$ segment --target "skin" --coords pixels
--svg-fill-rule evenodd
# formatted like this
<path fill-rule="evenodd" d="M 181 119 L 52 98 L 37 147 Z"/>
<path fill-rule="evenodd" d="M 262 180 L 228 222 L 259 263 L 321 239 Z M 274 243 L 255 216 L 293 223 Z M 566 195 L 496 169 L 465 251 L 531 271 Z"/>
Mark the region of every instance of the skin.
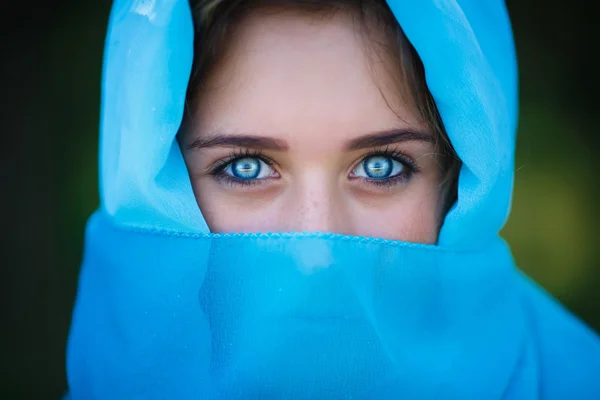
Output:
<path fill-rule="evenodd" d="M 377 237 L 423 243 L 436 243 L 443 201 L 440 189 L 441 172 L 435 157 L 434 137 L 399 83 L 389 72 L 397 68 L 383 57 L 370 54 L 363 37 L 356 30 L 356 24 L 348 13 L 339 12 L 327 19 L 291 12 L 255 13 L 245 18 L 230 42 L 224 58 L 211 73 L 180 139 L 181 146 L 199 206 L 212 232 L 270 232 L 315 231 Z M 245 171 L 244 166 L 262 169 L 257 179 L 236 180 L 234 172 Z M 386 179 L 372 177 L 378 162 L 385 169 L 391 167 Z"/>

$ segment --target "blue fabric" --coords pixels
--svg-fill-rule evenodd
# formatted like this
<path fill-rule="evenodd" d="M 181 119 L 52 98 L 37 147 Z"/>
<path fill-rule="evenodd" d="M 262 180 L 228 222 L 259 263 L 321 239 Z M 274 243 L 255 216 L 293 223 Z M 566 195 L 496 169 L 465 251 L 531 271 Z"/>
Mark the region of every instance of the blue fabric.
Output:
<path fill-rule="evenodd" d="M 175 138 L 181 120 L 192 59 L 193 27 L 187 0 L 117 0 L 113 6 L 106 45 L 102 97 L 101 152 L 101 207 L 88 223 L 84 258 L 68 347 L 67 366 L 71 399 L 219 399 L 288 398 L 300 399 L 499 398 L 600 399 L 600 339 L 515 269 L 509 249 L 497 234 L 508 215 L 513 181 L 513 158 L 517 117 L 517 72 L 511 30 L 504 3 L 496 0 L 389 1 L 390 6 L 425 64 L 427 80 L 453 144 L 464 163 L 459 180 L 459 199 L 446 218 L 438 246 L 317 233 L 215 235 L 209 232 L 195 201 L 183 159 Z"/>

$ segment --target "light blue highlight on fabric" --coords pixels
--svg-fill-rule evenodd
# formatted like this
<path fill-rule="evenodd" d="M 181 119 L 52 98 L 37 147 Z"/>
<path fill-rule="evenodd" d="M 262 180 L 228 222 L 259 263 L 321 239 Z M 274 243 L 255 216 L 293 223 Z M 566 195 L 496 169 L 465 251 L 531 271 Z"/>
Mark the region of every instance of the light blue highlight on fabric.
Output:
<path fill-rule="evenodd" d="M 187 170 L 176 137 L 184 111 L 186 89 L 193 58 L 193 26 L 188 2 L 168 0 L 126 1 L 119 0 L 114 3 L 110 19 L 105 52 L 102 92 L 100 182 L 102 208 L 122 224 L 131 226 L 176 229 L 184 231 L 209 231 L 195 201 Z"/>

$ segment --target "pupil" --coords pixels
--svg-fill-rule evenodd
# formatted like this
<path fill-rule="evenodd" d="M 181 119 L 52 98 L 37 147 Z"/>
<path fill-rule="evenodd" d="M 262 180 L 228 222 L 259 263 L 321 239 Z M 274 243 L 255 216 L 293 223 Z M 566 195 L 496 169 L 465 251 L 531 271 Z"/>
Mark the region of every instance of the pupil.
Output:
<path fill-rule="evenodd" d="M 236 178 L 245 179 L 254 179 L 259 176 L 261 168 L 260 163 L 257 159 L 249 158 L 243 158 L 233 162 L 232 169 L 233 174 Z"/>
<path fill-rule="evenodd" d="M 380 156 L 374 156 L 370 157 L 364 161 L 364 169 L 367 175 L 371 178 L 380 179 L 389 177 L 392 171 L 392 163 L 389 158 Z"/>

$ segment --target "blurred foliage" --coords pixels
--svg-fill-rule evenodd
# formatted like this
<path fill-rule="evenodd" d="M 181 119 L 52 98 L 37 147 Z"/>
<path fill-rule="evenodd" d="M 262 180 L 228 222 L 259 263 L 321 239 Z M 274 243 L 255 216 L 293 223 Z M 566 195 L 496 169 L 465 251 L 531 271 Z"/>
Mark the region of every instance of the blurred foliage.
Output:
<path fill-rule="evenodd" d="M 22 2 L 6 12 L 3 26 L 1 75 L 4 80 L 2 94 L 2 173 L 5 231 L 3 280 L 3 327 L 10 327 L 0 341 L 2 360 L 2 398 L 58 398 L 66 388 L 65 349 L 83 244 L 85 221 L 98 204 L 97 179 L 97 146 L 102 50 L 110 2 L 106 0 L 90 2 L 58 0 L 36 4 Z M 594 67 L 583 56 L 593 47 L 591 13 L 586 11 L 583 0 L 567 2 L 547 1 L 541 6 L 532 0 L 507 1 L 515 32 L 521 75 L 521 108 L 513 210 L 503 234 L 512 247 L 515 259 L 520 267 L 596 330 L 600 331 L 600 281 L 599 210 L 595 202 L 600 194 L 598 175 L 600 160 L 594 153 L 600 144 L 600 135 L 596 134 L 598 101 Z"/>

